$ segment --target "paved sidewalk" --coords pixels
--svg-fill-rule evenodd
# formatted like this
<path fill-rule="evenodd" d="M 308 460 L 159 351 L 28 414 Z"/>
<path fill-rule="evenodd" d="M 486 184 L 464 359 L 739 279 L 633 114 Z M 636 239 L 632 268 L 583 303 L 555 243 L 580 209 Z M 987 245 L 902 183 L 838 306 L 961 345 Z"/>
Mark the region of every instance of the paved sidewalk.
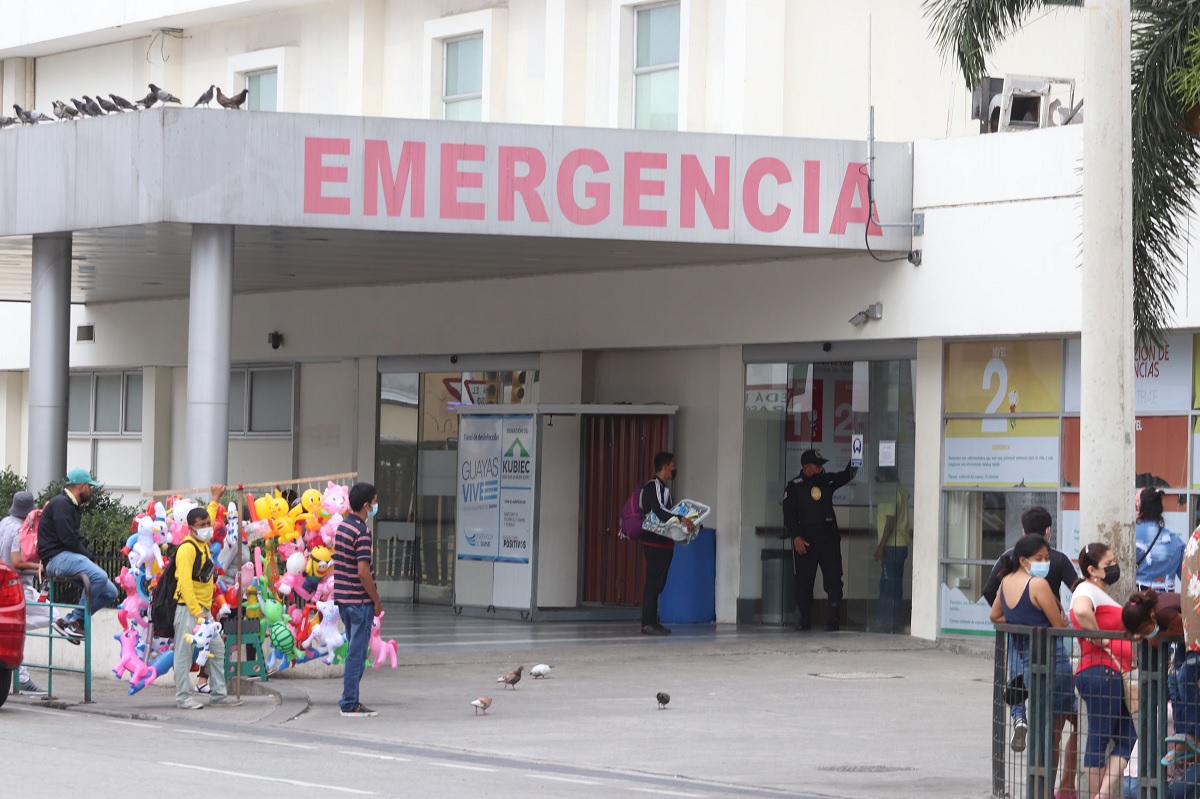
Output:
<path fill-rule="evenodd" d="M 380 745 L 415 746 L 592 768 L 681 776 L 708 782 L 833 797 L 988 797 L 991 661 L 909 638 L 848 633 L 816 634 L 706 627 L 681 629 L 671 638 L 571 645 L 524 643 L 511 649 L 457 647 L 447 651 L 402 650 L 399 669 L 368 670 L 363 683 L 362 700 L 381 712 L 376 719 L 342 719 L 336 710 L 341 679 L 274 678 L 242 708 L 178 711 L 168 684 L 150 686 L 135 697 L 126 696 L 123 683 L 101 675 L 94 685 L 95 704 L 74 708 L 128 718 L 189 719 L 358 738 Z M 541 661 L 556 667 L 548 680 L 523 679 L 514 692 L 493 681 L 520 663 L 528 668 Z M 481 694 L 495 699 L 488 716 L 475 716 L 468 702 Z M 668 710 L 656 710 L 655 693 L 663 689 L 672 695 Z M 55 684 L 59 697 L 71 697 L 69 680 Z"/>

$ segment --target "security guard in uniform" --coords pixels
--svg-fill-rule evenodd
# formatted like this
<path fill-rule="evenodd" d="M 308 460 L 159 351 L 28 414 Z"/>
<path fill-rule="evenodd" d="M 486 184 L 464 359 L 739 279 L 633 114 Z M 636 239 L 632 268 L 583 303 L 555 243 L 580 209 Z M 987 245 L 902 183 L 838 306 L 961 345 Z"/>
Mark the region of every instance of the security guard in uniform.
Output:
<path fill-rule="evenodd" d="M 849 466 L 842 472 L 831 474 L 825 473 L 824 464 L 828 462 L 818 451 L 810 449 L 801 454 L 802 473 L 787 484 L 783 502 L 784 521 L 792 539 L 797 606 L 799 611 L 798 630 L 810 630 L 812 625 L 811 610 L 817 567 L 821 569 L 824 587 L 829 603 L 829 616 L 825 629 L 836 632 L 840 626 L 840 609 L 843 593 L 841 543 L 833 503 L 834 492 L 849 483 L 857 473 L 857 468 Z"/>

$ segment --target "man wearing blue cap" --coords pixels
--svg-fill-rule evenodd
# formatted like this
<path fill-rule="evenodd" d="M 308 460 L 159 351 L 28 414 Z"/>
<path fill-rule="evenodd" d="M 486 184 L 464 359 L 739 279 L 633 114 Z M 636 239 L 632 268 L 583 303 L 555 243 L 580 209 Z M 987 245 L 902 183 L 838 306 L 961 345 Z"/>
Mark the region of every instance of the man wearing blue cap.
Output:
<path fill-rule="evenodd" d="M 63 492 L 49 501 L 43 511 L 38 529 L 38 553 L 48 576 L 54 579 L 74 581 L 84 574 L 89 582 L 87 604 L 89 615 L 94 615 L 99 609 L 109 606 L 116 599 L 117 589 L 106 573 L 97 565 L 80 532 L 82 505 L 90 500 L 93 488 L 100 486 L 85 469 L 75 468 L 67 474 Z M 80 610 L 72 610 L 67 616 L 54 621 L 53 626 L 59 633 L 72 639 L 78 639 L 84 636 L 83 616 Z"/>

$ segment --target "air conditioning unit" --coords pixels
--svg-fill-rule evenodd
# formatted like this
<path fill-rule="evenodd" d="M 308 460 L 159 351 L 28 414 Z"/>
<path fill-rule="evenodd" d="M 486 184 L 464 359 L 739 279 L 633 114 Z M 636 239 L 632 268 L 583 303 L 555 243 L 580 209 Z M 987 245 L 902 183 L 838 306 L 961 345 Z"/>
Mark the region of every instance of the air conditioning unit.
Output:
<path fill-rule="evenodd" d="M 1081 123 L 1083 100 L 1075 101 L 1075 79 L 1034 76 L 1008 75 L 1003 80 L 987 77 L 974 92 L 972 99 L 972 119 L 980 120 L 980 133 L 1005 132 L 1036 129 Z"/>

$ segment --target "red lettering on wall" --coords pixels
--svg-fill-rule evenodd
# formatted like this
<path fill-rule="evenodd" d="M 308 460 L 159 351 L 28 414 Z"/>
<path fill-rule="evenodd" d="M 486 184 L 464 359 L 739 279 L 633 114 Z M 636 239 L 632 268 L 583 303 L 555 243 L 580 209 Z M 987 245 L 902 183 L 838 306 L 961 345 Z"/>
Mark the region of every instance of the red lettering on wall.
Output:
<path fill-rule="evenodd" d="M 593 201 L 589 206 L 583 207 L 577 202 L 574 192 L 574 179 L 577 172 L 581 167 L 586 167 L 594 174 L 601 174 L 609 171 L 608 162 L 601 153 L 593 149 L 576 149 L 567 154 L 562 160 L 557 177 L 557 196 L 560 209 L 568 221 L 578 225 L 591 225 L 599 223 L 608 217 L 610 212 L 610 186 L 605 183 L 589 181 L 584 184 L 584 195 Z"/>
<path fill-rule="evenodd" d="M 530 220 L 536 222 L 548 222 L 548 217 L 542 197 L 536 192 L 545 179 L 547 170 L 545 156 L 540 150 L 530 147 L 520 147 L 500 146 L 499 153 L 498 213 L 500 221 L 515 221 L 515 195 L 520 194 Z M 525 174 L 516 176 L 516 163 L 526 164 Z"/>
<path fill-rule="evenodd" d="M 868 181 L 865 163 L 849 163 L 831 224 L 830 233 L 836 235 L 844 235 L 849 224 L 868 224 L 868 236 L 882 236 L 882 231 L 870 214 L 868 195 Z"/>
<path fill-rule="evenodd" d="M 364 144 L 364 182 L 363 213 L 367 216 L 378 216 L 378 203 L 380 183 L 382 183 L 385 211 L 388 216 L 401 216 L 407 189 L 411 189 L 411 217 L 423 219 L 425 210 L 425 166 L 426 146 L 424 142 L 403 142 L 398 168 L 393 175 L 388 142 L 381 140 L 366 140 Z"/>
<path fill-rule="evenodd" d="M 685 228 L 696 228 L 696 199 L 703 206 L 708 219 L 714 229 L 729 230 L 730 202 L 730 158 L 726 156 L 716 156 L 714 168 L 714 181 L 710 184 L 698 158 L 693 155 L 683 155 L 681 159 L 680 176 L 681 187 L 680 196 L 680 227 Z"/>
<path fill-rule="evenodd" d="M 666 170 L 667 164 L 667 157 L 665 153 L 627 152 L 624 159 L 623 223 L 628 226 L 665 227 L 667 219 L 666 211 L 645 209 L 641 205 L 642 196 L 665 196 L 665 181 L 644 179 L 642 173 L 644 169 Z"/>
<path fill-rule="evenodd" d="M 304 213 L 311 214 L 350 215 L 350 199 L 341 197 L 327 197 L 323 195 L 323 184 L 328 183 L 347 183 L 349 170 L 343 166 L 324 166 L 323 159 L 325 155 L 350 155 L 350 139 L 332 138 L 305 137 L 304 171 Z"/>
<path fill-rule="evenodd" d="M 791 182 L 791 175 L 786 165 L 779 159 L 767 157 L 758 159 L 750 164 L 744 179 L 743 190 L 743 209 L 748 221 L 757 230 L 764 232 L 777 232 L 785 225 L 790 217 L 791 209 L 783 203 L 778 203 L 772 214 L 765 214 L 760 205 L 760 186 L 764 177 L 770 176 L 781 186 Z"/>
<path fill-rule="evenodd" d="M 807 234 L 820 234 L 820 173 L 821 165 L 819 161 L 806 160 L 804 164 L 803 228 L 803 232 Z"/>
<path fill-rule="evenodd" d="M 481 162 L 485 161 L 485 146 L 478 144 L 462 144 L 446 143 L 441 145 L 440 215 L 442 219 L 484 220 L 486 207 L 480 202 L 466 202 L 458 200 L 458 191 L 462 188 L 480 189 L 483 184 L 483 172 L 464 172 L 459 168 L 462 161 Z"/>

